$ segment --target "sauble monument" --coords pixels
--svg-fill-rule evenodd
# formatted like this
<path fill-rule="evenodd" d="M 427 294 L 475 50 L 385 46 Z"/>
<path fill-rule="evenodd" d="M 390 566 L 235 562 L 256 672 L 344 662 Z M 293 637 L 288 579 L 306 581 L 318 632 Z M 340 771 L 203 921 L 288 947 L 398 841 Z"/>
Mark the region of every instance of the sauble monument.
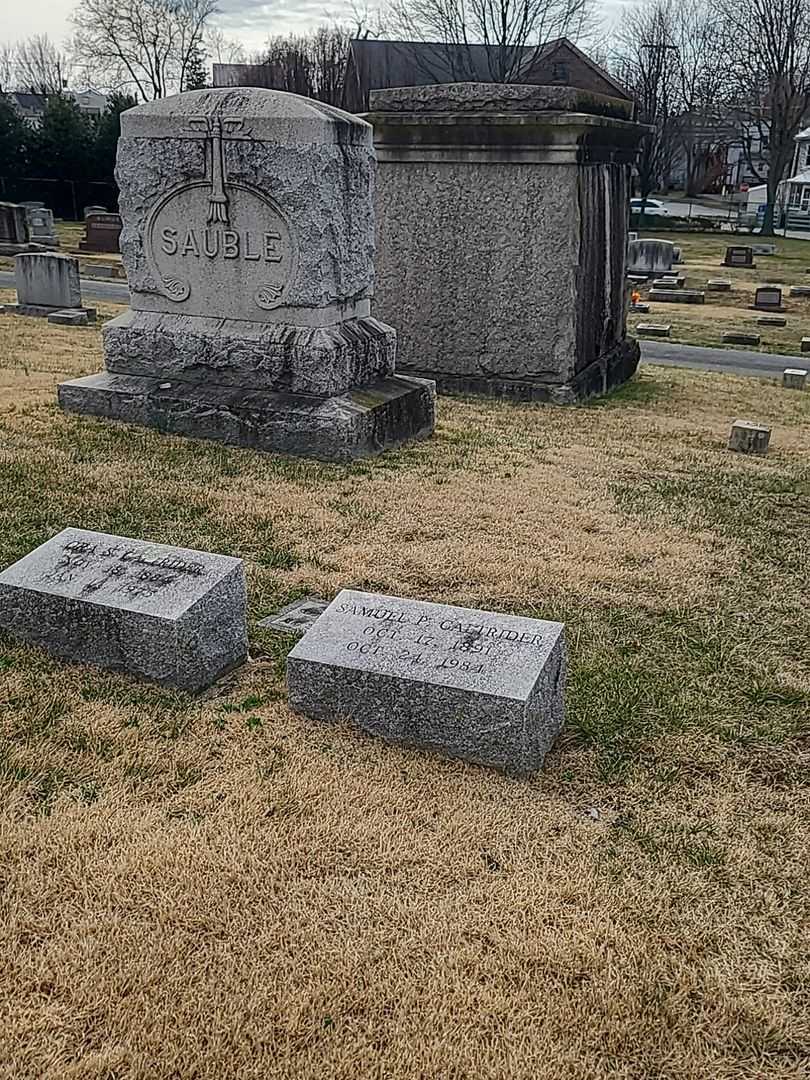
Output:
<path fill-rule="evenodd" d="M 359 118 L 310 99 L 259 88 L 197 90 L 133 108 L 123 114 L 116 169 L 122 219 L 121 250 L 130 286 L 131 308 L 104 327 L 105 372 L 60 385 L 59 400 L 65 410 L 148 425 L 162 431 L 331 460 L 349 460 L 430 435 L 434 424 L 435 388 L 432 381 L 395 375 L 396 331 L 369 316 L 373 289 L 375 157 L 370 126 Z"/>

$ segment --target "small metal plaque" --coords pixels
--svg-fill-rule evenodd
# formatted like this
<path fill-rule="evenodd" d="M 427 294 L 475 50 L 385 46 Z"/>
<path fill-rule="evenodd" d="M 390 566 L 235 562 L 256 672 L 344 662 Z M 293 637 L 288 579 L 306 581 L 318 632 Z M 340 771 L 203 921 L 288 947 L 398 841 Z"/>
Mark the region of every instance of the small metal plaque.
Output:
<path fill-rule="evenodd" d="M 274 615 L 269 616 L 257 623 L 261 628 L 300 635 L 304 634 L 317 620 L 329 605 L 330 601 L 311 596 L 300 599 L 285 607 Z"/>

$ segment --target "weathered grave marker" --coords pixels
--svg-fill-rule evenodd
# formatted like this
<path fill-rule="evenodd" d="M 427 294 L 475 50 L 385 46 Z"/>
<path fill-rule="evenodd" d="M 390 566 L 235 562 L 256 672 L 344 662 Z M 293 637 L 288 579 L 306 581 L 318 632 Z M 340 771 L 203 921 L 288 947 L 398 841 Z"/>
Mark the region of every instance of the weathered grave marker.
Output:
<path fill-rule="evenodd" d="M 727 292 L 731 290 L 731 282 L 724 279 L 709 279 L 706 284 L 706 291 Z"/>
<path fill-rule="evenodd" d="M 646 336 L 661 337 L 669 337 L 671 332 L 671 324 L 639 323 L 636 328 L 638 333 Z"/>
<path fill-rule="evenodd" d="M 729 435 L 728 448 L 733 451 L 743 453 L 763 455 L 767 453 L 771 432 L 770 427 L 743 420 L 734 420 Z"/>
<path fill-rule="evenodd" d="M 647 238 L 636 240 L 628 244 L 627 257 L 627 264 L 628 272 L 635 275 L 656 276 L 671 271 L 675 261 L 675 246 L 671 241 Z"/>
<path fill-rule="evenodd" d="M 788 368 L 783 371 L 783 388 L 790 389 L 804 390 L 807 382 L 808 372 L 806 369 Z"/>
<path fill-rule="evenodd" d="M 756 287 L 755 296 L 754 309 L 761 310 L 779 311 L 783 310 L 782 301 L 782 289 L 774 284 Z"/>
<path fill-rule="evenodd" d="M 320 720 L 342 719 L 385 739 L 526 775 L 538 770 L 563 721 L 566 662 L 563 624 L 347 590 L 341 592 L 287 656 L 287 683 L 291 707 Z"/>
<path fill-rule="evenodd" d="M 696 290 L 677 289 L 669 288 L 664 289 L 658 288 L 651 288 L 648 295 L 649 300 L 655 302 L 694 304 L 701 304 L 705 303 L 705 292 Z"/>
<path fill-rule="evenodd" d="M 783 315 L 762 315 L 757 318 L 757 323 L 761 325 L 777 327 L 785 327 L 787 324 L 787 318 Z"/>
<path fill-rule="evenodd" d="M 15 254 L 26 250 L 29 240 L 29 232 L 25 209 L 22 205 L 6 202 L 0 202 L 0 254 Z"/>
<path fill-rule="evenodd" d="M 3 310 L 9 314 L 45 317 L 67 309 L 84 314 L 86 319 L 95 320 L 95 309 L 82 307 L 78 260 L 69 256 L 54 252 L 28 252 L 15 256 L 15 282 L 17 293 L 17 303 L 5 305 Z"/>
<path fill-rule="evenodd" d="M 730 267 L 751 268 L 755 267 L 753 260 L 753 252 L 751 246 L 730 246 L 726 248 L 725 258 L 722 265 Z"/>
<path fill-rule="evenodd" d="M 121 244 L 133 307 L 104 326 L 105 373 L 61 384 L 58 400 L 66 410 L 141 423 L 165 431 L 269 450 L 342 461 L 369 455 L 433 433 L 435 384 L 395 375 L 396 330 L 370 317 L 374 243 L 373 187 L 375 163 L 370 126 L 359 118 L 313 100 L 258 87 L 196 91 L 138 106 L 123 113 L 117 165 L 124 228 Z"/>
<path fill-rule="evenodd" d="M 741 331 L 724 333 L 721 341 L 725 344 L 731 344 L 757 346 L 760 344 L 760 335 Z"/>
<path fill-rule="evenodd" d="M 791 286 L 789 296 L 804 297 L 810 296 L 810 286 Z"/>
<path fill-rule="evenodd" d="M 119 240 L 122 229 L 122 220 L 120 214 L 93 211 L 85 217 L 85 237 L 79 243 L 79 250 L 83 252 L 110 253 L 119 253 Z"/>
<path fill-rule="evenodd" d="M 258 626 L 287 633 L 292 633 L 300 635 L 306 632 L 323 613 L 329 605 L 329 601 L 314 596 L 310 596 L 295 601 L 283 608 L 277 613 L 259 621 Z"/>
<path fill-rule="evenodd" d="M 68 527 L 0 574 L 0 627 L 62 659 L 128 673 L 180 689 L 198 691 L 247 658 L 246 595 L 243 565 L 240 559 Z"/>
<path fill-rule="evenodd" d="M 47 247 L 59 248 L 59 240 L 55 227 L 53 211 L 44 207 L 42 203 L 36 204 L 26 203 L 24 204 L 31 242 Z"/>

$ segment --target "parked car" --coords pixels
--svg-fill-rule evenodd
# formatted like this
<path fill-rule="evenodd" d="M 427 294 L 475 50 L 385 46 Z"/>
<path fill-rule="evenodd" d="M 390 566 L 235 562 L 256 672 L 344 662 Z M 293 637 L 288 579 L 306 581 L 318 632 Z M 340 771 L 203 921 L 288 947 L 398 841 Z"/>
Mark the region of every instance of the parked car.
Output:
<path fill-rule="evenodd" d="M 668 209 L 658 200 L 649 198 L 645 200 L 638 198 L 634 198 L 630 200 L 630 209 L 632 214 L 638 214 L 642 212 L 642 205 L 645 216 L 663 216 L 668 215 Z"/>

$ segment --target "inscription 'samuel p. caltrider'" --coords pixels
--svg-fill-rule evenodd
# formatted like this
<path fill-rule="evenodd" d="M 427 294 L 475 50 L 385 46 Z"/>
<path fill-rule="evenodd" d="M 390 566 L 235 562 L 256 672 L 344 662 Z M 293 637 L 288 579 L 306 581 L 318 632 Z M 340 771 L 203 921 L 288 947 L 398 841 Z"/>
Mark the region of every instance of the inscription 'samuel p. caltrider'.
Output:
<path fill-rule="evenodd" d="M 288 655 L 287 676 L 291 706 L 318 719 L 343 719 L 390 740 L 441 751 L 448 755 L 525 774 L 537 770 L 562 723 L 565 676 L 564 628 L 562 624 L 345 590 L 332 603 Z"/>

